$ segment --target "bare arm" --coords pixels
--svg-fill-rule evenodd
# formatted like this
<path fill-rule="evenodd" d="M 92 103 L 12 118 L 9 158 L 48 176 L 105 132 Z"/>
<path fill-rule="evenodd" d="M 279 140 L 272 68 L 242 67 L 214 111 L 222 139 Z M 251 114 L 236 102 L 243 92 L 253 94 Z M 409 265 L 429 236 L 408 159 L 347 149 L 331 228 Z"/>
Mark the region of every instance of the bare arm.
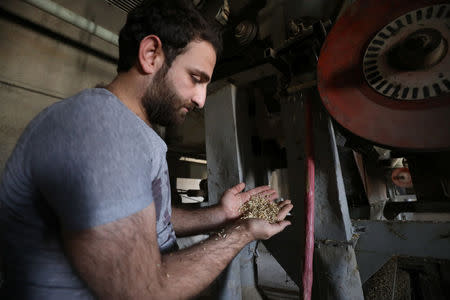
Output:
<path fill-rule="evenodd" d="M 208 233 L 219 228 L 224 226 L 225 224 L 238 218 L 240 214 L 239 211 L 240 206 L 253 195 L 258 194 L 267 195 L 268 199 L 271 200 L 278 198 L 276 191 L 267 186 L 263 186 L 255 188 L 246 192 L 241 191 L 245 188 L 245 184 L 241 183 L 226 191 L 218 204 L 210 207 L 197 209 L 184 209 L 176 207 L 172 207 L 172 215 L 171 219 L 175 232 L 179 237 L 203 233 Z"/>
<path fill-rule="evenodd" d="M 180 237 L 210 232 L 224 226 L 227 221 L 224 211 L 217 205 L 209 207 L 196 209 L 186 209 L 172 206 L 172 212 L 171 221 L 177 236 Z"/>
<path fill-rule="evenodd" d="M 140 212 L 126 218 L 77 233 L 62 233 L 66 251 L 75 268 L 88 285 L 100 299 L 185 299 L 193 297 L 209 285 L 219 274 L 237 253 L 250 241 L 256 239 L 265 239 L 283 230 L 290 223 L 286 220 L 276 224 L 270 224 L 264 221 L 255 219 L 236 222 L 233 226 L 228 227 L 223 238 L 213 236 L 202 243 L 186 249 L 162 256 L 159 251 L 156 235 L 156 217 L 154 203 Z M 293 205 L 287 204 L 280 213 L 281 221 Z"/>

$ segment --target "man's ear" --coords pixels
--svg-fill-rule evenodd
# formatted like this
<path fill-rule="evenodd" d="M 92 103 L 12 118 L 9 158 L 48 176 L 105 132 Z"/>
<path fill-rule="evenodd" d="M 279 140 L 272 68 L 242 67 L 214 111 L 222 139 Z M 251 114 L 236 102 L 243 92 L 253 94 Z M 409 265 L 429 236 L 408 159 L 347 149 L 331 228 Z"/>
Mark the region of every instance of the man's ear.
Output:
<path fill-rule="evenodd" d="M 164 61 L 164 53 L 162 48 L 162 44 L 159 38 L 155 35 L 148 35 L 141 40 L 139 48 L 138 58 L 138 62 L 141 70 L 146 74 L 154 74 L 162 65 Z"/>

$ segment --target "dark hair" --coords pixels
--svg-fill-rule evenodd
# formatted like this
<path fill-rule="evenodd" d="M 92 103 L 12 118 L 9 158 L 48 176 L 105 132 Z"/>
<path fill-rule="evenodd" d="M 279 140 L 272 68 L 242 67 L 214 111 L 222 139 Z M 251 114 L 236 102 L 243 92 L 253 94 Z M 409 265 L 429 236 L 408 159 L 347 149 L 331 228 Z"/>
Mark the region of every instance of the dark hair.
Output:
<path fill-rule="evenodd" d="M 188 43 L 194 40 L 201 40 L 209 42 L 215 50 L 217 57 L 222 49 L 222 43 L 220 34 L 217 26 L 205 19 L 193 5 L 190 0 L 164 0 L 148 1 L 144 0 L 142 3 L 128 13 L 127 20 L 119 35 L 119 59 L 117 69 L 118 72 L 127 71 L 136 63 L 141 40 L 152 33 L 160 38 L 167 65 L 170 67 L 174 59 L 185 50 Z"/>

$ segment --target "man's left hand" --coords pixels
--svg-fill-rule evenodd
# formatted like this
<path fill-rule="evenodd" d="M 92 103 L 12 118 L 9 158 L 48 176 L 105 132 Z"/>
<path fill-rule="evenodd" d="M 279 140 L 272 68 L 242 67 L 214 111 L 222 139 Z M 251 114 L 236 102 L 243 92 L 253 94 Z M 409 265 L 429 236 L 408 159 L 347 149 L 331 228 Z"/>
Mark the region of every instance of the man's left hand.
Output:
<path fill-rule="evenodd" d="M 254 195 L 259 194 L 266 197 L 268 200 L 273 201 L 279 197 L 277 192 L 269 186 L 263 186 L 257 187 L 246 192 L 242 192 L 245 187 L 245 183 L 241 183 L 227 190 L 222 197 L 220 201 L 219 205 L 223 210 L 225 217 L 228 221 L 238 218 L 241 214 L 238 209 Z"/>

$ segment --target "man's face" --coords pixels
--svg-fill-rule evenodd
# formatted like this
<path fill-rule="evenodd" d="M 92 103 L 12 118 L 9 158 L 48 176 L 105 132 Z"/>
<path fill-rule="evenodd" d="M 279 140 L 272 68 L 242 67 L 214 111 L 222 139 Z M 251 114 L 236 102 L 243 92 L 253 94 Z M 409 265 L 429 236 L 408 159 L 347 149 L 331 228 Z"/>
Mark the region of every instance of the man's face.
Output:
<path fill-rule="evenodd" d="M 185 119 L 187 113 L 195 108 L 203 108 L 206 97 L 206 88 L 211 78 L 216 61 L 216 54 L 211 44 L 204 41 L 193 41 L 188 44 L 185 51 L 176 57 L 169 69 L 165 63 L 156 73 L 145 94 L 142 99 L 142 104 L 146 112 L 148 118 L 151 124 L 158 124 L 164 126 L 181 124 Z"/>

